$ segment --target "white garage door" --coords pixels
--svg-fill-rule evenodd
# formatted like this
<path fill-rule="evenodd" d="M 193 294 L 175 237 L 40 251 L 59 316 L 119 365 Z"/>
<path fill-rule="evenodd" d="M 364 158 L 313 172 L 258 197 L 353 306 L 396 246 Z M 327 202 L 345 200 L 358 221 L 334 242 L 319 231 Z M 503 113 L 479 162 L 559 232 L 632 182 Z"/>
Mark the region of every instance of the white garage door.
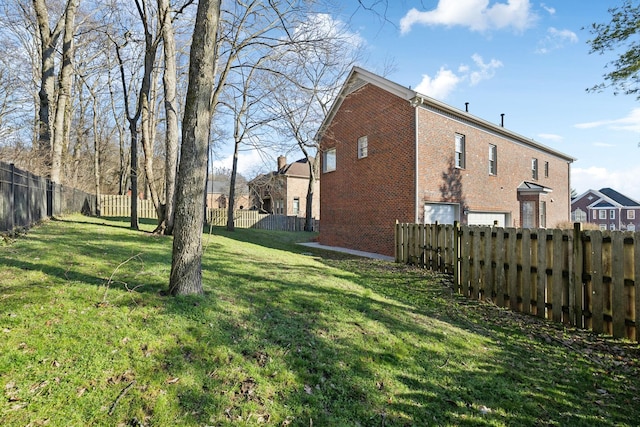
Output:
<path fill-rule="evenodd" d="M 497 222 L 497 227 L 504 227 L 506 220 L 506 213 L 482 212 L 470 212 L 468 215 L 468 225 L 487 225 L 491 226 Z"/>
<path fill-rule="evenodd" d="M 448 204 L 425 204 L 424 209 L 424 224 L 432 224 L 436 222 L 440 224 L 453 224 L 457 217 L 456 212 L 456 205 Z"/>

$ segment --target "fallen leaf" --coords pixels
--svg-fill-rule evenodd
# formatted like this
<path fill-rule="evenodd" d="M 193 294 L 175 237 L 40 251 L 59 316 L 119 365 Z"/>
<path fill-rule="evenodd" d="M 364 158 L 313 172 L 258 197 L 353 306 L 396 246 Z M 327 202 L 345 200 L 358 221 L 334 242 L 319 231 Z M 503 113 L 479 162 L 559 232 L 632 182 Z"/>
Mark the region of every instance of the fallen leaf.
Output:
<path fill-rule="evenodd" d="M 169 379 L 166 381 L 168 384 L 174 384 L 178 382 L 179 380 L 179 378 L 178 377 L 174 377 Z"/>
<path fill-rule="evenodd" d="M 483 405 L 479 407 L 479 412 L 484 415 L 491 413 L 491 409 Z"/>
<path fill-rule="evenodd" d="M 304 391 L 308 394 L 310 395 L 313 394 L 313 391 L 311 386 L 305 384 L 304 387 Z"/>

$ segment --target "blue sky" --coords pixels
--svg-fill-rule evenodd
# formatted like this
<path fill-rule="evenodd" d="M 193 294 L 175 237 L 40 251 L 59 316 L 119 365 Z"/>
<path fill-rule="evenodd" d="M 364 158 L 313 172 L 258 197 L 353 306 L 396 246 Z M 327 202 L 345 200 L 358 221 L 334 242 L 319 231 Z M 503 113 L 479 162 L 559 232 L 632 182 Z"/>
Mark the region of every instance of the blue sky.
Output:
<path fill-rule="evenodd" d="M 632 95 L 614 95 L 612 90 L 587 94 L 586 89 L 602 82 L 605 66 L 614 56 L 589 53 L 590 24 L 610 21 L 608 9 L 622 1 L 580 0 L 546 0 L 542 2 L 527 0 L 362 0 L 364 4 L 373 5 L 376 13 L 358 8 L 359 0 L 341 0 L 339 9 L 334 9 L 332 19 L 347 24 L 352 32 L 364 42 L 366 59 L 362 67 L 462 110 L 469 102 L 469 113 L 499 125 L 501 114 L 505 114 L 504 125 L 510 130 L 576 158 L 571 167 L 571 187 L 580 194 L 588 190 L 610 187 L 640 202 L 640 104 Z M 241 157 L 240 171 L 250 176 L 259 161 L 256 153 L 244 153 Z M 215 163 L 226 165 L 226 160 Z"/>
<path fill-rule="evenodd" d="M 500 114 L 504 112 L 504 127 L 578 159 L 571 167 L 571 185 L 579 194 L 591 188 L 610 187 L 640 201 L 640 104 L 634 96 L 613 94 L 612 90 L 599 93 L 587 93 L 585 89 L 602 82 L 605 66 L 614 56 L 589 53 L 590 24 L 610 21 L 608 9 L 621 1 L 579 0 L 547 0 L 543 2 L 524 0 L 389 0 L 385 23 L 378 15 L 361 10 L 354 14 L 358 1 L 350 0 L 339 20 L 349 20 L 353 30 L 365 40 L 368 58 L 364 67 L 381 74 L 388 63 L 394 64 L 394 70 L 385 77 L 463 110 L 468 101 L 470 113 L 494 123 L 500 123 Z"/>

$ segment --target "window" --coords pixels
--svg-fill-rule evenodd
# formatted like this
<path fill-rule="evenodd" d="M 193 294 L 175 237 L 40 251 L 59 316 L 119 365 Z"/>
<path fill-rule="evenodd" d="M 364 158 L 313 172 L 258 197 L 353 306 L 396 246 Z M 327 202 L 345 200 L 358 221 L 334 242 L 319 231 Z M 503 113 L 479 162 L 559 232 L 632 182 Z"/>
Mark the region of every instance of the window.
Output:
<path fill-rule="evenodd" d="M 613 209 L 611 209 L 609 213 L 610 220 L 611 219 L 615 219 L 615 210 Z"/>
<path fill-rule="evenodd" d="M 595 210 L 591 211 L 593 212 L 593 218 L 594 220 L 597 219 L 597 212 L 599 212 Z"/>
<path fill-rule="evenodd" d="M 634 218 L 635 220 L 635 210 L 628 210 L 627 213 L 627 219 L 633 220 Z"/>
<path fill-rule="evenodd" d="M 600 210 L 598 211 L 599 213 L 599 219 L 607 219 L 606 211 L 604 210 Z"/>
<path fill-rule="evenodd" d="M 300 204 L 300 199 L 297 197 L 293 199 L 293 210 L 292 214 L 295 216 L 298 216 L 299 212 Z"/>
<path fill-rule="evenodd" d="M 613 224 L 610 224 L 610 230 L 615 230 L 615 224 L 611 223 Z"/>
<path fill-rule="evenodd" d="M 284 201 L 282 200 L 276 200 L 275 203 L 275 212 L 273 213 L 281 215 L 284 214 Z"/>
<path fill-rule="evenodd" d="M 546 220 L 547 216 L 546 211 L 546 203 L 545 201 L 541 201 L 539 207 L 539 217 L 540 215 L 539 227 L 546 228 Z"/>
<path fill-rule="evenodd" d="M 575 222 L 586 222 L 587 220 L 587 213 L 579 208 L 577 208 L 572 214 L 572 220 Z"/>
<path fill-rule="evenodd" d="M 532 179 L 537 180 L 538 178 L 538 159 L 534 158 L 532 158 L 531 166 L 532 174 Z"/>
<path fill-rule="evenodd" d="M 465 135 L 455 134 L 455 168 L 465 168 Z"/>
<path fill-rule="evenodd" d="M 607 225 L 605 224 L 599 224 L 599 227 L 601 231 L 606 231 L 607 229 Z"/>
<path fill-rule="evenodd" d="M 522 219 L 521 220 L 523 228 L 532 228 L 536 227 L 535 202 L 531 201 L 522 201 L 521 204 Z"/>
<path fill-rule="evenodd" d="M 364 158 L 368 156 L 368 138 L 367 136 L 363 136 L 359 138 L 357 144 L 358 148 L 358 158 Z"/>
<path fill-rule="evenodd" d="M 492 175 L 497 175 L 497 146 L 495 145 L 490 144 L 489 147 L 489 174 Z"/>
<path fill-rule="evenodd" d="M 333 149 L 329 149 L 323 153 L 323 172 L 328 172 L 337 170 L 336 169 L 336 148 L 331 148 Z"/>
<path fill-rule="evenodd" d="M 545 161 L 544 166 L 544 174 L 547 179 L 549 176 L 549 162 L 547 161 Z"/>

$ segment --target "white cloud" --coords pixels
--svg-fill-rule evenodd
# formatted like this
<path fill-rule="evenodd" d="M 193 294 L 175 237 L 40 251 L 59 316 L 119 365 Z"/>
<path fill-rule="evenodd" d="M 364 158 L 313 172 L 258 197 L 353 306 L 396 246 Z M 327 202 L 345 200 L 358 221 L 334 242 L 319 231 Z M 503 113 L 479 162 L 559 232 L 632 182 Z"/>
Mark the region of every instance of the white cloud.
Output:
<path fill-rule="evenodd" d="M 472 58 L 474 62 L 477 67 L 477 71 L 472 71 L 469 76 L 471 86 L 474 86 L 480 82 L 480 81 L 485 80 L 492 78 L 495 74 L 495 70 L 503 66 L 502 62 L 498 60 L 492 59 L 488 63 L 484 63 L 482 57 L 477 54 L 473 54 Z"/>
<path fill-rule="evenodd" d="M 592 144 L 592 145 L 596 147 L 602 147 L 609 148 L 617 146 L 614 144 L 602 142 L 596 142 Z"/>
<path fill-rule="evenodd" d="M 453 91 L 460 81 L 460 78 L 451 71 L 442 67 L 433 78 L 428 75 L 423 75 L 423 78 L 419 85 L 415 88 L 416 92 L 424 94 L 437 99 L 444 99 Z"/>
<path fill-rule="evenodd" d="M 537 135 L 540 139 L 547 140 L 555 142 L 560 142 L 564 140 L 564 138 L 562 136 L 554 134 L 550 134 L 542 133 Z"/>
<path fill-rule="evenodd" d="M 637 178 L 640 174 L 640 166 L 624 170 L 609 170 L 603 167 L 597 167 L 594 166 L 586 168 L 571 167 L 571 187 L 576 189 L 577 193 L 581 194 L 590 189 L 597 190 L 608 187 L 636 200 L 640 200 L 640 188 L 637 184 Z"/>
<path fill-rule="evenodd" d="M 450 93 L 454 91 L 459 84 L 467 80 L 470 86 L 475 86 L 481 81 L 493 78 L 495 75 L 495 70 L 503 66 L 501 61 L 492 58 L 487 64 L 479 54 L 473 54 L 472 58 L 474 65 L 473 67 L 466 64 L 459 65 L 457 73 L 443 66 L 434 77 L 424 74 L 421 82 L 416 86 L 415 91 L 428 96 L 441 100 L 446 99 Z"/>
<path fill-rule="evenodd" d="M 579 41 L 578 36 L 572 31 L 567 29 L 561 30 L 551 27 L 547 31 L 547 36 L 538 43 L 539 46 L 535 53 L 546 54 L 554 50 L 560 49 L 564 47 L 568 44 L 574 44 Z"/>
<path fill-rule="evenodd" d="M 576 124 L 575 127 L 581 129 L 590 129 L 598 127 L 605 127 L 612 130 L 618 130 L 636 132 L 640 133 L 640 108 L 635 108 L 625 117 L 617 119 L 613 119 L 596 121 Z"/>
<path fill-rule="evenodd" d="M 401 34 L 407 34 L 415 24 L 432 25 L 457 26 L 467 27 L 473 31 L 483 31 L 510 28 L 520 32 L 532 26 L 537 17 L 532 10 L 529 0 L 509 0 L 505 3 L 497 2 L 489 6 L 489 0 L 439 0 L 436 8 L 429 11 L 420 11 L 412 7 L 401 20 L 400 24 Z"/>
<path fill-rule="evenodd" d="M 551 15 L 555 15 L 556 11 L 556 9 L 543 3 L 542 2 L 540 6 Z"/>

